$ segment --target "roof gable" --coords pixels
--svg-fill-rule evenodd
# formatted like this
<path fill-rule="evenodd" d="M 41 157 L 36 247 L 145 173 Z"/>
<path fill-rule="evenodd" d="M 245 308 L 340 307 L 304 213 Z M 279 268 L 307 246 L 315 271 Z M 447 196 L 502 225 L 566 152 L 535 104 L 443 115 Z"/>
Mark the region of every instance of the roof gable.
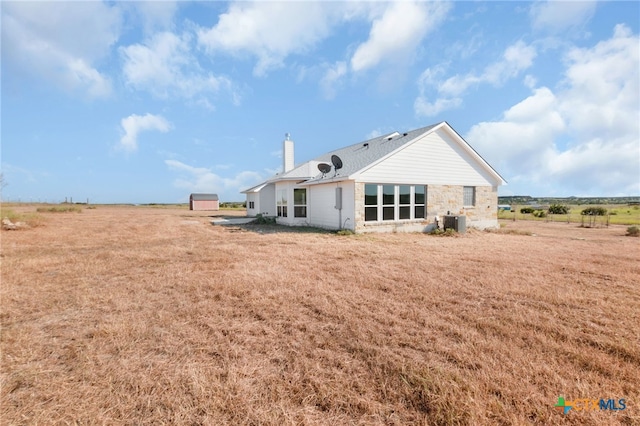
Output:
<path fill-rule="evenodd" d="M 459 148 L 465 152 L 476 167 L 482 168 L 497 184 L 503 184 L 507 182 L 445 121 L 435 124 L 403 133 L 396 132 L 347 146 L 324 154 L 298 166 L 289 172 L 276 175 L 259 185 L 243 192 L 259 191 L 265 183 L 287 180 L 305 180 L 304 184 L 317 184 L 345 180 L 357 179 L 360 174 L 373 167 L 410 145 L 419 141 L 428 134 L 441 130 L 445 131 Z M 319 163 L 325 163 L 331 165 L 331 171 L 325 174 L 321 173 L 318 168 Z M 332 164 L 333 155 L 340 157 L 343 167 L 337 170 Z"/>
<path fill-rule="evenodd" d="M 437 124 L 406 132 L 401 134 L 397 132 L 387 135 L 378 137 L 342 148 L 332 151 L 313 160 L 319 163 L 323 163 L 332 164 L 331 158 L 334 154 L 342 160 L 343 167 L 337 171 L 332 165 L 332 171 L 323 176 L 322 173 L 315 172 L 313 178 L 309 179 L 309 183 L 319 181 L 336 180 L 349 178 L 361 171 L 375 164 L 423 134 L 438 126 Z"/>

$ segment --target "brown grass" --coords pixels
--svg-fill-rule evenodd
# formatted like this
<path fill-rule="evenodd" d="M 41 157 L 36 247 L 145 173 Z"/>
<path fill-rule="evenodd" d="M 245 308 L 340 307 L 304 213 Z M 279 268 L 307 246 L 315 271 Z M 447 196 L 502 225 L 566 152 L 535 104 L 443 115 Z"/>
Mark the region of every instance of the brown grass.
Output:
<path fill-rule="evenodd" d="M 511 222 L 500 233 L 471 232 L 453 239 L 420 234 L 346 235 L 260 231 L 209 225 L 209 213 L 170 209 L 102 206 L 79 215 L 51 215 L 44 226 L 20 232 L 2 232 L 1 344 L 2 356 L 0 414 L 3 424 L 207 424 L 215 425 L 386 424 L 492 425 L 497 424 L 640 424 L 640 245 L 638 239 L 625 237 L 625 227 L 586 229 L 567 224 Z M 626 398 L 626 411 L 571 412 L 565 416 L 552 407 L 560 394 L 568 398 Z"/>

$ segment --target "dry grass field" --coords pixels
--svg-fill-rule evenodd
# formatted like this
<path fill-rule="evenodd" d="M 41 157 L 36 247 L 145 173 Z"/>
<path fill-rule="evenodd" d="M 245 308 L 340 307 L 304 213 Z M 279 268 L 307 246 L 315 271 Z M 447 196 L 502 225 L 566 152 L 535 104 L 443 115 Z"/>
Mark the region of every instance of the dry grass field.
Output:
<path fill-rule="evenodd" d="M 272 228 L 211 226 L 209 213 L 170 208 L 100 206 L 79 212 L 40 213 L 39 226 L 19 231 L 1 231 L 1 423 L 7 425 L 89 424 L 178 425 L 521 425 L 530 424 L 640 425 L 640 238 L 625 237 L 624 225 L 592 230 L 559 223 L 507 222 L 501 232 L 472 232 L 456 237 L 409 234 L 339 236 L 331 233 L 281 232 Z M 626 399 L 626 411 L 571 411 L 565 415 L 553 407 L 561 395 L 568 399 Z M 35 207 L 24 206 L 22 212 L 35 212 Z"/>

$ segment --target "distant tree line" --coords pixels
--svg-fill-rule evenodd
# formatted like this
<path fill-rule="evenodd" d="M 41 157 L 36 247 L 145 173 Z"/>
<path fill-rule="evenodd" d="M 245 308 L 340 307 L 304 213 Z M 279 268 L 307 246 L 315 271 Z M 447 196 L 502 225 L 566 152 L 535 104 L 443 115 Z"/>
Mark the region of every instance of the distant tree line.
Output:
<path fill-rule="evenodd" d="M 571 210 L 569 206 L 560 204 L 552 204 L 547 209 L 543 208 L 531 206 L 527 206 L 520 208 L 520 213 L 525 214 L 531 214 L 535 217 L 545 217 L 549 214 L 569 214 Z M 581 210 L 580 214 L 584 216 L 605 216 L 607 213 L 607 209 L 599 206 L 590 206 Z"/>
<path fill-rule="evenodd" d="M 222 208 L 235 209 L 246 208 L 246 201 L 244 202 L 220 202 L 219 206 Z"/>
<path fill-rule="evenodd" d="M 517 196 L 502 196 L 498 197 L 498 204 L 522 205 L 527 204 L 540 204 L 551 205 L 555 204 L 562 205 L 571 205 L 624 204 L 636 205 L 640 204 L 640 196 L 618 197 L 541 197 L 523 196 L 519 195 Z"/>

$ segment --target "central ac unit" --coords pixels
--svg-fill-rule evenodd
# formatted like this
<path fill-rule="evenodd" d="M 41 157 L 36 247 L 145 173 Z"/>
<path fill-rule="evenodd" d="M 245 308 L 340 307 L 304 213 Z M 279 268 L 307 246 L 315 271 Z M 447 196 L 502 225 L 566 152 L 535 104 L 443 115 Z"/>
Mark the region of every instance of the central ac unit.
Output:
<path fill-rule="evenodd" d="M 453 229 L 459 233 L 466 233 L 466 216 L 444 216 L 443 226 L 445 231 L 448 229 Z"/>

